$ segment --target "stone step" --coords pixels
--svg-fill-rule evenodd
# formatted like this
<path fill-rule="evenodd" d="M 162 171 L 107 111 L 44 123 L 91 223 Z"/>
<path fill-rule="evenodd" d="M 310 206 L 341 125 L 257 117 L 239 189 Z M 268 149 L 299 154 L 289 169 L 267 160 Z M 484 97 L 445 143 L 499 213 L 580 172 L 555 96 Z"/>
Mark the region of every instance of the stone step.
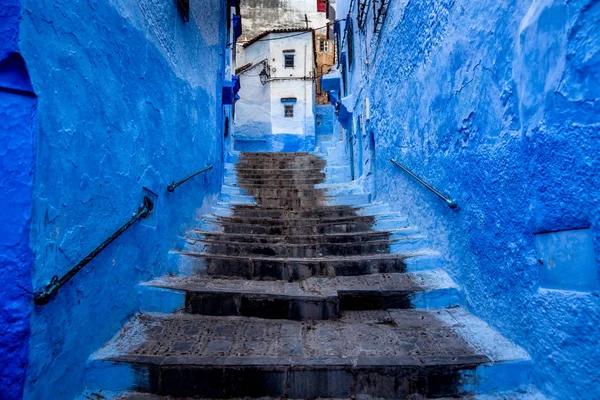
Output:
<path fill-rule="evenodd" d="M 257 256 L 242 256 L 185 252 L 181 252 L 182 255 L 203 260 L 207 273 L 214 276 L 262 280 L 277 280 L 298 281 L 314 276 L 332 277 L 337 276 L 352 276 L 376 273 L 391 273 L 406 272 L 405 259 L 419 256 L 419 252 L 400 254 L 380 254 L 364 256 L 297 258 Z"/>
<path fill-rule="evenodd" d="M 341 311 L 352 310 L 364 310 L 445 307 L 459 305 L 461 301 L 460 294 L 456 285 L 446 273 L 440 270 L 410 274 L 377 274 L 361 276 L 326 278 L 310 278 L 300 282 L 270 281 L 254 281 L 216 278 L 208 276 L 180 277 L 164 277 L 145 283 L 141 287 L 141 303 L 143 311 L 169 313 L 181 310 L 188 313 L 208 315 L 257 317 L 271 319 L 308 320 L 338 318 Z"/>
<path fill-rule="evenodd" d="M 198 397 L 180 397 L 164 396 L 145 393 L 133 392 L 113 392 L 109 393 L 105 391 L 87 391 L 76 400 L 191 400 L 198 399 Z M 514 400 L 547 400 L 545 399 L 517 397 L 512 393 L 504 397 L 497 397 L 481 399 L 480 398 L 468 397 L 438 398 L 437 400 L 505 400 L 509 399 Z M 269 397 L 251 398 L 247 397 L 239 398 L 230 398 L 230 400 L 288 400 L 288 397 Z M 381 398 L 375 398 L 371 396 L 360 396 L 360 400 L 381 400 Z M 420 396 L 414 396 L 409 400 L 430 400 L 430 399 Z M 349 400 L 343 399 L 325 398 L 321 397 L 317 400 Z"/>
<path fill-rule="evenodd" d="M 389 206 L 385 204 L 372 203 L 355 206 L 325 206 L 307 210 L 288 210 L 268 209 L 255 205 L 242 205 L 232 206 L 228 204 L 222 203 L 212 208 L 215 215 L 228 216 L 236 215 L 250 217 L 256 217 L 279 218 L 290 216 L 298 218 L 309 217 L 320 217 L 324 218 L 335 217 L 341 217 L 357 215 L 366 215 L 387 214 L 391 213 Z"/>
<path fill-rule="evenodd" d="M 261 243 L 266 244 L 270 243 L 275 244 L 281 243 L 294 244 L 344 243 L 352 243 L 373 241 L 386 240 L 392 235 L 396 238 L 408 237 L 416 231 L 412 228 L 406 228 L 390 232 L 382 231 L 371 231 L 347 233 L 338 233 L 323 235 L 298 235 L 292 236 L 270 235 L 259 235 L 231 234 L 220 232 L 213 232 L 194 230 L 187 233 L 189 239 L 200 241 L 204 239 L 238 242 Z"/>
<path fill-rule="evenodd" d="M 363 221 L 357 220 L 351 220 L 335 222 L 326 222 L 317 224 L 313 223 L 304 224 L 299 220 L 295 223 L 283 223 L 279 225 L 272 224 L 244 223 L 232 221 L 215 220 L 203 219 L 201 226 L 207 230 L 220 231 L 226 233 L 261 234 L 291 236 L 302 235 L 343 233 L 365 232 L 375 229 L 382 231 L 407 227 L 408 223 L 407 218 L 399 218 L 375 219 L 370 222 L 368 218 Z"/>
<path fill-rule="evenodd" d="M 180 397 L 164 396 L 130 391 L 122 392 L 93 391 L 87 390 L 76 400 L 191 400 L 198 399 L 198 397 Z M 436 397 L 436 400 L 550 400 L 533 387 L 525 387 L 518 391 L 514 391 L 483 395 L 461 397 Z M 288 400 L 288 397 L 267 397 L 253 398 L 245 397 L 241 398 L 228 398 L 231 400 Z M 365 395 L 361 395 L 355 398 L 359 400 L 382 400 L 382 398 Z M 432 397 L 425 397 L 419 394 L 410 396 L 409 400 L 432 400 Z M 349 399 L 331 398 L 327 398 L 319 397 L 318 400 L 347 400 Z"/>
<path fill-rule="evenodd" d="M 292 177 L 295 175 L 300 175 L 310 173 L 315 173 L 322 174 L 324 168 L 326 168 L 324 163 L 308 165 L 301 165 L 289 167 L 285 166 L 278 167 L 262 166 L 243 166 L 239 165 L 233 166 L 226 166 L 225 170 L 229 172 L 235 172 L 239 178 L 254 175 L 260 176 L 279 175 L 288 175 Z"/>
<path fill-rule="evenodd" d="M 325 196 L 356 195 L 365 194 L 362 188 L 352 186 L 345 184 L 317 184 L 285 185 L 281 184 L 275 185 L 271 184 L 257 185 L 252 185 L 244 184 L 243 187 L 227 185 L 223 185 L 221 189 L 221 193 L 236 195 L 266 196 L 271 197 L 284 196 L 288 197 L 292 195 L 299 196 Z"/>
<path fill-rule="evenodd" d="M 385 240 L 351 243 L 325 243 L 305 244 L 271 243 L 267 244 L 244 242 L 236 242 L 217 240 L 205 240 L 201 241 L 202 246 L 195 249 L 211 254 L 244 255 L 251 255 L 282 257 L 302 258 L 336 256 L 352 256 L 390 253 L 391 240 L 387 239 Z"/>
<path fill-rule="evenodd" d="M 244 194 L 246 190 L 259 189 L 270 189 L 295 188 L 299 190 L 318 189 L 326 189 L 328 194 L 342 193 L 345 191 L 349 190 L 356 191 L 363 189 L 347 183 L 322 183 L 322 180 L 318 179 L 296 180 L 278 180 L 270 181 L 260 184 L 253 183 L 252 181 L 243 182 L 243 188 L 238 182 L 237 177 L 234 179 L 226 179 L 229 177 L 225 177 L 225 181 L 222 187 L 222 192 L 236 194 Z"/>
<path fill-rule="evenodd" d="M 288 236 L 303 235 L 341 233 L 364 232 L 370 230 L 374 224 L 367 222 L 345 222 L 303 226 L 284 225 L 280 226 L 269 226 L 257 224 L 247 224 L 235 223 L 229 224 L 221 222 L 216 224 L 221 227 L 223 232 L 228 233 L 259 234 L 279 235 Z"/>
<path fill-rule="evenodd" d="M 229 215 L 209 214 L 203 215 L 202 219 L 218 222 L 229 223 L 262 224 L 271 225 L 297 224 L 304 221 L 303 225 L 314 224 L 319 224 L 351 222 L 371 222 L 389 220 L 407 220 L 406 215 L 398 212 L 388 212 L 378 213 L 369 211 L 378 211 L 375 209 L 367 211 L 363 210 L 357 210 L 346 206 L 342 206 L 327 213 L 329 207 L 325 207 L 321 209 L 307 210 L 276 210 L 257 207 L 254 211 L 260 212 L 267 215 L 260 216 L 252 215 L 244 215 L 244 208 L 236 207 Z"/>
<path fill-rule="evenodd" d="M 450 309 L 357 311 L 345 312 L 338 320 L 297 321 L 181 314 L 140 314 L 128 323 L 102 348 L 91 357 L 85 386 L 114 391 L 133 390 L 162 395 L 219 398 L 272 396 L 294 399 L 347 398 L 366 395 L 390 399 L 407 398 L 416 394 L 437 398 L 503 391 L 529 385 L 532 379 L 532 364 L 528 355 L 520 348 L 512 344 L 487 325 L 459 307 Z"/>
<path fill-rule="evenodd" d="M 314 171 L 309 173 L 292 173 L 288 171 L 285 173 L 256 173 L 240 175 L 239 174 L 235 177 L 228 175 L 225 177 L 235 180 L 238 186 L 243 187 L 247 185 L 282 184 L 287 185 L 293 184 L 312 183 L 317 184 L 325 182 L 325 172 Z"/>
<path fill-rule="evenodd" d="M 371 194 L 346 194 L 344 195 L 328 196 L 326 200 L 326 204 L 330 206 L 343 205 L 347 205 L 351 206 L 363 204 L 371 202 Z"/>
<path fill-rule="evenodd" d="M 296 185 L 316 185 L 325 181 L 325 174 L 315 177 L 303 178 L 299 177 L 285 178 L 267 178 L 263 177 L 251 179 L 249 178 L 238 179 L 237 174 L 230 174 L 226 173 L 224 177 L 224 183 L 227 185 L 240 187 L 242 185 L 258 186 L 267 185 L 281 185 L 285 186 Z"/>
<path fill-rule="evenodd" d="M 234 195 L 244 195 L 265 198 L 321 198 L 328 196 L 327 189 L 317 189 L 313 187 L 309 187 L 302 189 L 292 186 L 290 187 L 284 187 L 272 188 L 260 187 L 249 189 L 241 189 L 237 188 L 228 190 L 222 190 L 222 193 Z"/>
<path fill-rule="evenodd" d="M 320 169 L 324 168 L 326 163 L 324 160 L 318 159 L 307 159 L 305 160 L 276 160 L 250 161 L 240 160 L 235 166 L 235 171 L 250 170 L 264 170 L 268 169 L 277 170 L 304 170 L 313 168 Z"/>
<path fill-rule="evenodd" d="M 307 211 L 303 216 L 290 215 L 282 217 L 264 217 L 242 216 L 236 214 L 229 216 L 224 216 L 212 214 L 207 214 L 203 215 L 202 219 L 207 221 L 219 223 L 224 225 L 231 224 L 239 224 L 269 226 L 305 226 L 352 223 L 375 223 L 376 219 L 382 220 L 385 219 L 404 219 L 404 216 L 397 214 L 369 215 L 350 215 L 338 217 L 316 217 L 308 215 L 311 211 Z"/>
<path fill-rule="evenodd" d="M 425 247 L 427 243 L 426 238 L 422 235 L 393 238 L 385 238 L 381 240 L 368 240 L 356 242 L 334 243 L 324 243 L 317 241 L 313 243 L 291 243 L 284 241 L 277 243 L 266 243 L 243 241 L 236 242 L 222 238 L 187 238 L 187 242 L 183 248 L 185 251 L 212 254 L 243 255 L 258 255 L 295 258 L 302 257 L 353 256 L 362 255 L 396 253 L 401 253 L 409 251 L 416 251 Z"/>

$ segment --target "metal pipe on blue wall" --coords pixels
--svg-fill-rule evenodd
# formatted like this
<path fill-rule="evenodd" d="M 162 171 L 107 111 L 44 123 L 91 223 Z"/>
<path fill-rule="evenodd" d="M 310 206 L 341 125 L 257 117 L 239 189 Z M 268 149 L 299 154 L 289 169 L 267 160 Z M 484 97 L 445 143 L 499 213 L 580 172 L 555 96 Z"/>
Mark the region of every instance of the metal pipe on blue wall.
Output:
<path fill-rule="evenodd" d="M 394 159 L 389 160 L 399 167 L 435 194 L 447 204 L 451 209 L 455 209 L 458 205 L 456 200 L 446 197 L 422 179 L 412 172 L 407 168 Z"/>
<path fill-rule="evenodd" d="M 167 187 L 167 191 L 173 193 L 177 187 L 196 176 L 213 168 L 212 164 L 207 166 L 207 167 L 190 175 L 176 183 L 177 182 L 173 182 Z"/>
<path fill-rule="evenodd" d="M 59 289 L 71 279 L 91 261 L 116 239 L 127 230 L 136 222 L 149 216 L 154 206 L 154 204 L 149 197 L 144 197 L 143 204 L 138 210 L 135 215 L 112 235 L 99 246 L 95 249 L 74 267 L 62 277 L 54 276 L 48 286 L 43 290 L 36 291 L 34 294 L 34 303 L 39 306 L 48 304 L 53 295 L 57 293 Z"/>

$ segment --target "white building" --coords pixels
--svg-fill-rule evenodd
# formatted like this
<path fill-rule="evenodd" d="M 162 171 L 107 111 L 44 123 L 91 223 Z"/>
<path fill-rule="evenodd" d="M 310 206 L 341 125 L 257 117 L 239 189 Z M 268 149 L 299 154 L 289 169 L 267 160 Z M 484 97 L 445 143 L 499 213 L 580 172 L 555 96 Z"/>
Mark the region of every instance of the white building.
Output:
<path fill-rule="evenodd" d="M 241 3 L 240 10 L 244 23 L 244 31 L 240 41 L 248 40 L 264 32 L 269 31 L 283 29 L 292 29 L 307 28 L 318 29 L 327 26 L 327 0 L 245 0 Z"/>
<path fill-rule="evenodd" d="M 238 54 L 237 65 L 241 67 L 236 70 L 241 82 L 240 99 L 236 104 L 235 126 L 236 146 L 238 150 L 295 151 L 313 149 L 315 139 L 315 120 L 314 116 L 315 98 L 315 35 L 312 29 L 300 28 L 268 31 L 245 43 L 242 50 Z"/>

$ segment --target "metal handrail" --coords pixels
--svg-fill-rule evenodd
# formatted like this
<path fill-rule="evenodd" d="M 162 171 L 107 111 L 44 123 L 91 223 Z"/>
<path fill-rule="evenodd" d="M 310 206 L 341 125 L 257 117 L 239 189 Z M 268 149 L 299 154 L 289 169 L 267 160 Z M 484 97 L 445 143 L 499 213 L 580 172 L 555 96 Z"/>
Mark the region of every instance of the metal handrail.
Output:
<path fill-rule="evenodd" d="M 419 177 L 404 166 L 394 159 L 389 160 L 398 166 L 415 179 L 420 183 L 431 191 L 444 201 L 452 209 L 456 209 L 458 205 L 455 199 L 448 198 L 443 195 L 438 191 Z"/>
<path fill-rule="evenodd" d="M 62 277 L 54 276 L 49 285 L 47 285 L 45 289 L 36 291 L 34 294 L 34 303 L 40 306 L 48 304 L 51 298 L 57 293 L 59 289 L 71 279 L 93 259 L 136 222 L 140 220 L 148 217 L 153 209 L 154 204 L 149 197 L 144 197 L 143 204 L 138 210 L 133 217 L 105 241 L 88 255 L 67 273 Z"/>
<path fill-rule="evenodd" d="M 213 168 L 213 166 L 209 164 L 208 166 L 201 170 L 196 172 L 177 182 L 177 183 L 173 181 L 167 188 L 167 191 L 173 193 L 177 187 L 194 177 Z"/>

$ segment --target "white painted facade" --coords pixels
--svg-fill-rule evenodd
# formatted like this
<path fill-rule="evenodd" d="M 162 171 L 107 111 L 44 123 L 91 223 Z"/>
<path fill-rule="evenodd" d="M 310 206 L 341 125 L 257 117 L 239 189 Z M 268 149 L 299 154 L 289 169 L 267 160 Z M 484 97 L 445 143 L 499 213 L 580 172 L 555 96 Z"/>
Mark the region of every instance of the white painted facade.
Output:
<path fill-rule="evenodd" d="M 315 72 L 314 39 L 313 30 L 298 32 L 287 32 L 271 33 L 242 49 L 238 54 L 237 65 L 242 66 L 251 63 L 250 67 L 239 73 L 241 86 L 240 99 L 236 104 L 236 113 L 235 117 L 236 135 L 244 137 L 260 137 L 271 134 L 288 134 L 314 137 L 315 129 L 314 109 L 315 105 L 315 87 L 313 79 Z M 262 85 L 259 74 L 265 67 L 268 63 L 269 75 L 268 82 Z M 286 56 L 293 57 L 293 67 L 286 67 L 285 61 Z M 286 116 L 285 105 L 293 106 L 293 116 Z"/>
<path fill-rule="evenodd" d="M 248 40 L 264 32 L 281 29 L 298 28 L 307 28 L 318 29 L 327 25 L 326 12 L 317 12 L 317 0 L 245 0 L 241 2 L 240 10 L 244 25 L 244 31 L 241 40 Z M 305 20 L 308 19 L 308 27 Z"/>

